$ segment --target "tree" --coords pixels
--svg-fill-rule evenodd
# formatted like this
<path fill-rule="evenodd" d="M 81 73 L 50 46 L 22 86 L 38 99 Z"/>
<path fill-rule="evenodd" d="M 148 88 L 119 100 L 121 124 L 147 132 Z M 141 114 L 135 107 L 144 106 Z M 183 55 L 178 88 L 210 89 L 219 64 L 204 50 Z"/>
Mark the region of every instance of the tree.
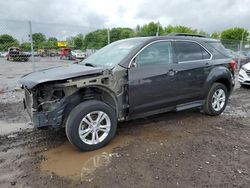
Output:
<path fill-rule="evenodd" d="M 130 28 L 113 28 L 112 30 L 111 28 L 110 34 L 111 42 L 113 42 L 119 40 L 133 37 L 135 34 L 135 32 Z"/>
<path fill-rule="evenodd" d="M 47 39 L 49 40 L 47 41 L 52 42 L 57 42 L 59 40 L 55 37 L 51 37 Z"/>
<path fill-rule="evenodd" d="M 235 28 L 231 28 L 224 30 L 221 34 L 221 39 L 240 40 L 238 41 L 242 40 L 242 35 L 243 37 L 243 41 L 247 41 L 248 35 L 249 37 L 249 33 L 246 29 L 242 28 L 236 27 Z"/>
<path fill-rule="evenodd" d="M 138 30 L 137 36 L 155 36 L 158 30 L 158 23 L 159 25 L 159 34 L 160 36 L 163 32 L 163 29 L 161 25 L 160 24 L 160 23 L 149 22 L 151 23 L 147 24 L 146 24 L 141 27 L 141 28 L 140 27 L 136 26 L 141 29 L 139 31 Z"/>
<path fill-rule="evenodd" d="M 79 34 L 73 38 L 74 46 L 76 49 L 83 49 L 84 45 L 84 36 L 81 34 Z"/>
<path fill-rule="evenodd" d="M 208 34 L 203 31 L 198 31 L 197 29 L 193 29 L 193 28 L 180 25 L 177 25 L 175 26 L 170 25 L 164 28 L 164 34 L 176 33 L 180 33 L 195 34 L 199 34 L 206 35 Z"/>
<path fill-rule="evenodd" d="M 46 36 L 44 34 L 40 33 L 35 33 L 31 35 L 33 36 L 32 37 L 34 46 L 35 49 L 44 48 L 46 45 Z"/>
<path fill-rule="evenodd" d="M 220 39 L 220 35 L 222 35 L 218 32 L 215 32 L 211 34 L 211 38 L 218 39 Z"/>
<path fill-rule="evenodd" d="M 87 34 L 84 39 L 84 49 L 99 49 L 103 47 L 108 44 L 108 36 L 107 31 L 108 33 L 107 29 L 100 29 L 98 30 L 97 30 L 93 32 Z"/>
<path fill-rule="evenodd" d="M 48 38 L 48 39 L 46 43 L 46 47 L 49 49 L 57 49 L 58 48 L 57 43 L 58 42 L 57 38 L 53 37 L 52 37 Z"/>
<path fill-rule="evenodd" d="M 2 34 L 4 35 L 0 35 L 0 51 L 7 51 L 9 47 L 16 46 L 14 47 L 18 47 L 19 45 L 18 41 L 16 41 L 18 40 L 12 37 L 13 36 L 6 34 Z"/>
<path fill-rule="evenodd" d="M 25 42 L 21 44 L 20 47 L 23 51 L 30 51 L 31 50 L 31 46 L 29 42 Z"/>
<path fill-rule="evenodd" d="M 33 35 L 32 33 L 32 38 L 34 43 L 41 43 L 46 41 L 46 36 L 44 34 L 40 33 L 34 33 Z"/>

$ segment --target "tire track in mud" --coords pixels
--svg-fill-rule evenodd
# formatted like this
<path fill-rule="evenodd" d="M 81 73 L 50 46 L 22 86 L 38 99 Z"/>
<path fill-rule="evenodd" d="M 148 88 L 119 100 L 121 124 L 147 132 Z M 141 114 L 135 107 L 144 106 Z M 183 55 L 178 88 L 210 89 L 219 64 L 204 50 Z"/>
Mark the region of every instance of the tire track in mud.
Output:
<path fill-rule="evenodd" d="M 118 130 L 118 138 L 122 138 L 128 136 L 132 138 L 127 145 L 119 144 L 121 141 L 117 138 L 115 146 L 109 153 L 113 154 L 108 163 L 104 165 L 100 165 L 95 168 L 87 178 L 72 179 L 56 171 L 56 165 L 46 171 L 41 171 L 41 164 L 54 160 L 58 162 L 56 152 L 60 155 L 67 159 L 63 163 L 67 164 L 67 160 L 74 160 L 72 153 L 76 153 L 67 143 L 64 130 L 57 131 L 53 130 L 34 130 L 30 129 L 11 134 L 11 135 L 0 136 L 0 178 L 0 186 L 8 187 L 14 184 L 18 186 L 31 187 L 108 187 L 177 187 L 200 187 L 204 186 L 221 187 L 225 187 L 240 186 L 245 187 L 250 184 L 249 176 L 250 162 L 249 158 L 250 150 L 250 119 L 249 115 L 250 109 L 250 90 L 240 88 L 235 90 L 232 95 L 228 106 L 223 114 L 218 117 L 211 117 L 200 114 L 197 110 L 193 110 L 176 113 L 169 113 L 120 124 Z M 0 107 L 5 109 L 4 113 L 0 114 L 0 120 L 19 122 L 26 122 L 26 116 L 24 111 L 20 109 L 21 104 L 21 100 L 8 105 L 0 103 Z M 79 165 L 74 161 L 78 175 L 76 176 L 80 176 L 78 168 L 82 169 L 83 162 L 78 158 L 74 158 L 79 160 Z M 67 165 L 63 168 L 62 164 L 58 163 L 61 171 L 65 170 Z M 84 159 L 84 153 L 79 155 L 82 155 Z M 52 151 L 53 155 L 49 155 Z"/>

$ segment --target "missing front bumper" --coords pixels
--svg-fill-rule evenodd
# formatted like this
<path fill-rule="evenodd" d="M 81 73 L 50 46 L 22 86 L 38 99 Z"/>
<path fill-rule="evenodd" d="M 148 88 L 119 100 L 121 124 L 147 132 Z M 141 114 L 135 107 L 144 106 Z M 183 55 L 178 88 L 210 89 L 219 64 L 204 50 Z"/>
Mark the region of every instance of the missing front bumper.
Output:
<path fill-rule="evenodd" d="M 32 121 L 35 128 L 40 128 L 47 127 L 58 128 L 62 127 L 63 118 L 63 114 L 65 107 L 65 105 L 63 105 L 57 108 L 52 111 L 46 112 L 34 112 L 31 107 L 30 109 L 29 107 L 26 100 L 24 99 L 23 101 L 24 109 L 26 109 Z"/>

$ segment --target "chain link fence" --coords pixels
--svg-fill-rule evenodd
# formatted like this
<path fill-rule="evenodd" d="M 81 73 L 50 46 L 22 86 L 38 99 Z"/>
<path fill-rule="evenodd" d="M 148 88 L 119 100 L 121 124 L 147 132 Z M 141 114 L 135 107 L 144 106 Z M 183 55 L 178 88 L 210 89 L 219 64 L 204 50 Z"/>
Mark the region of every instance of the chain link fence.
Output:
<path fill-rule="evenodd" d="M 4 20 L 0 20 L 0 77 L 1 81 L 0 86 L 0 94 L 13 91 L 18 88 L 17 81 L 21 76 L 30 72 L 48 68 L 60 65 L 65 65 L 79 61 L 80 61 L 93 53 L 100 48 L 106 45 L 110 42 L 109 35 L 109 30 L 104 28 L 81 26 L 83 25 L 73 25 L 57 24 L 28 21 Z M 91 33 L 96 32 L 100 35 L 90 35 Z"/>
<path fill-rule="evenodd" d="M 29 21 L 3 20 L 0 19 L 0 57 L 4 57 L 9 61 L 23 61 L 34 62 L 34 64 L 41 61 L 43 62 L 43 59 L 37 57 L 58 57 L 59 60 L 75 60 L 85 58 L 104 46 L 117 40 L 127 38 L 138 36 L 147 36 L 149 35 L 154 36 L 161 33 L 159 29 L 156 31 L 149 34 L 141 32 L 139 26 L 133 29 L 129 28 L 115 28 L 111 29 L 76 25 L 70 25 L 50 23 L 45 23 Z M 222 39 L 222 43 L 232 54 L 236 58 L 240 60 L 242 56 L 247 56 L 249 53 L 250 42 L 243 42 L 236 40 L 230 40 Z M 36 69 L 35 65 L 32 69 Z M 75 55 L 79 55 L 79 57 Z"/>
<path fill-rule="evenodd" d="M 92 53 L 97 49 L 100 48 L 109 43 L 108 32 L 109 30 L 101 28 L 76 25 L 53 24 L 36 22 L 26 21 L 0 20 L 0 56 L 4 58 L 8 61 L 12 61 L 21 62 L 19 61 L 29 62 L 31 61 L 36 63 L 43 59 L 35 57 L 58 57 L 62 60 L 75 60 L 79 57 L 77 56 L 83 54 L 78 58 L 83 58 L 84 58 Z M 102 38 L 98 39 L 95 37 L 87 34 L 94 31 L 99 31 Z"/>
<path fill-rule="evenodd" d="M 139 26 L 133 29 L 129 28 L 113 28 L 111 29 L 99 27 L 92 27 L 80 25 L 71 25 L 51 23 L 44 23 L 32 21 L 0 20 L 0 62 L 1 66 L 7 63 L 12 63 L 13 65 L 7 76 L 3 77 L 2 75 L 6 74 L 6 69 L 2 68 L 0 71 L 0 79 L 5 83 L 13 78 L 13 82 L 16 82 L 17 78 L 24 74 L 46 68 L 52 67 L 59 64 L 67 64 L 87 58 L 97 50 L 114 41 L 137 36 L 149 36 L 162 35 L 162 31 L 160 27 L 150 33 L 143 33 Z M 250 61 L 250 55 L 249 51 L 250 43 L 236 40 L 226 40 L 224 39 L 220 41 L 228 50 L 232 55 L 233 58 L 238 62 L 238 66 Z M 5 87 L 0 83 L 0 93 L 2 87 Z"/>
<path fill-rule="evenodd" d="M 250 62 L 250 42 L 248 41 L 233 40 L 229 39 L 222 39 L 221 41 L 225 48 L 228 49 L 229 53 L 232 55 L 233 59 L 237 61 L 238 69 L 245 64 L 249 62 Z"/>

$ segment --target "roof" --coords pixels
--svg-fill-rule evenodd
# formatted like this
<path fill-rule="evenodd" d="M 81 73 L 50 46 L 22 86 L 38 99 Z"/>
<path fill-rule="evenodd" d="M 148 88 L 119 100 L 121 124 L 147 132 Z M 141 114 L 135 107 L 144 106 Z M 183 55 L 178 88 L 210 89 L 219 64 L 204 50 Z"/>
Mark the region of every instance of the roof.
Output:
<path fill-rule="evenodd" d="M 157 40 L 164 40 L 169 39 L 176 40 L 178 39 L 191 40 L 199 42 L 199 41 L 206 42 L 217 42 L 220 40 L 215 39 L 202 35 L 189 34 L 181 33 L 171 33 L 171 34 L 164 36 L 158 36 L 142 37 L 137 37 L 126 39 L 125 40 L 141 39 L 145 39 L 145 41 L 149 42 Z"/>

